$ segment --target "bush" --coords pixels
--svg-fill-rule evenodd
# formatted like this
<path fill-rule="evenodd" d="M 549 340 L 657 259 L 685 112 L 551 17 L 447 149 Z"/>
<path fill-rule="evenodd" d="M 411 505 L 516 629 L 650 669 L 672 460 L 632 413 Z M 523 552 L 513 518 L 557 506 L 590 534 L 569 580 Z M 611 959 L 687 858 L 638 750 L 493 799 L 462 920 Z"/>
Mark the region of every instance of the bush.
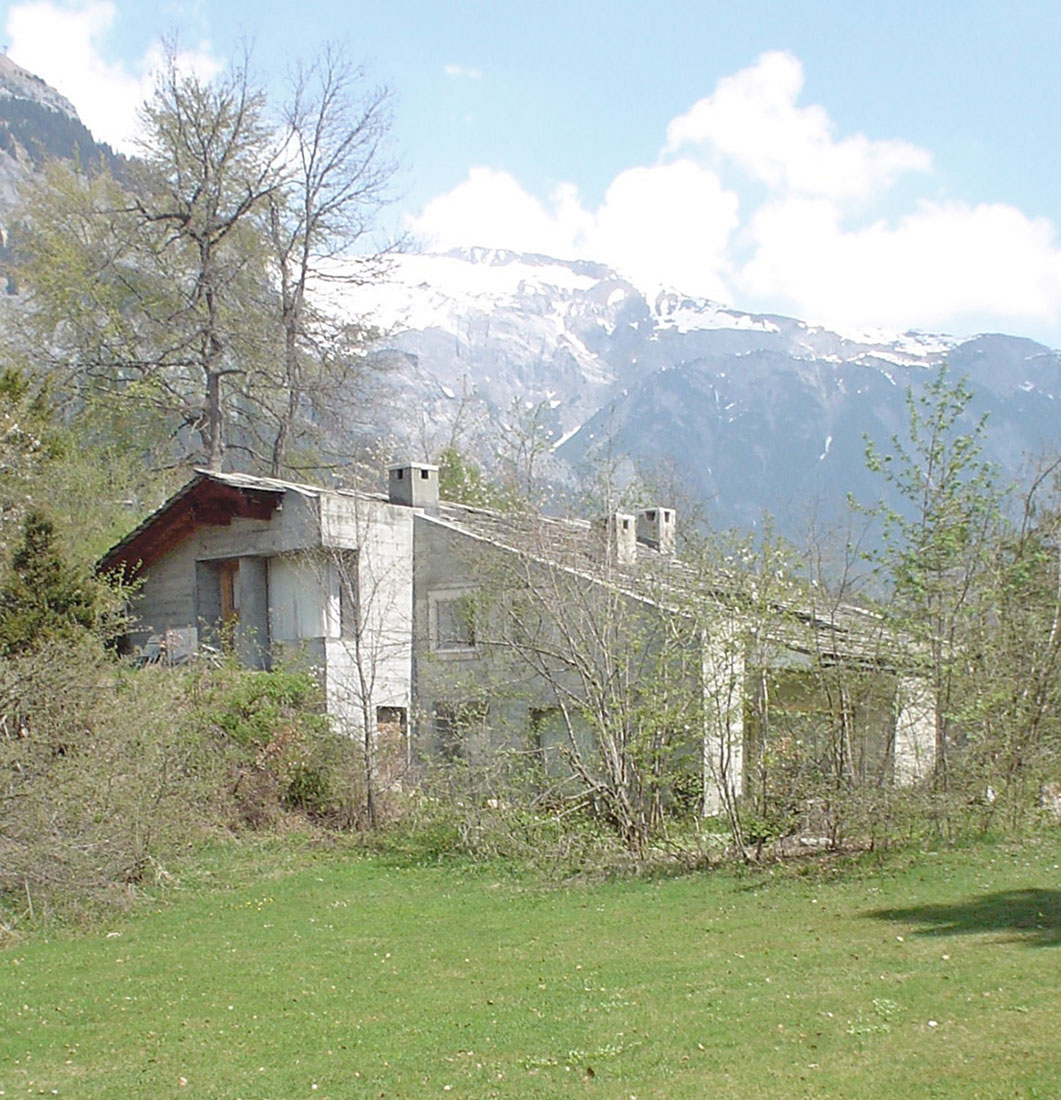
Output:
<path fill-rule="evenodd" d="M 453 858 L 510 864 L 554 882 L 633 873 L 653 868 L 702 866 L 719 858 L 725 840 L 701 827 L 702 822 L 677 808 L 672 830 L 666 822 L 658 839 L 635 856 L 595 810 L 581 789 L 568 791 L 562 782 L 546 781 L 536 753 L 500 752 L 484 763 L 450 762 L 424 766 L 416 789 L 405 795 L 400 818 L 372 841 L 382 851 L 421 863 Z"/>
<path fill-rule="evenodd" d="M 332 734 L 320 709 L 320 688 L 309 674 L 216 669 L 195 665 L 178 670 L 153 665 L 134 670 L 113 660 L 90 634 L 44 641 L 33 650 L 0 661 L 0 932 L 31 920 L 88 919 L 98 908 L 124 904 L 143 886 L 166 882 L 166 864 L 210 834 L 237 828 L 270 829 L 293 809 L 317 819 L 339 820 L 343 811 L 344 761 L 350 762 L 349 746 Z"/>
<path fill-rule="evenodd" d="M 323 707 L 323 693 L 317 680 L 307 672 L 298 670 L 248 671 L 233 667 L 212 672 L 204 714 L 232 752 L 232 780 L 230 786 L 240 824 L 260 829 L 275 824 L 286 809 L 298 811 L 315 821 L 347 828 L 358 818 L 356 744 L 334 733 Z"/>
<path fill-rule="evenodd" d="M 95 632 L 106 605 L 106 586 L 95 580 L 81 575 L 66 563 L 59 551 L 53 525 L 41 511 L 32 511 L 25 517 L 21 541 L 13 551 L 6 580 L 0 591 L 0 656 L 10 656 L 30 651 L 53 639 L 70 639 L 82 634 Z"/>
<path fill-rule="evenodd" d="M 98 906 L 125 902 L 140 884 L 164 880 L 164 862 L 218 820 L 212 803 L 225 767 L 217 744 L 203 737 L 183 681 L 155 668 L 130 673 L 106 658 L 93 638 L 46 643 L 29 653 L 0 661 L 0 797 L 4 801 L 0 843 L 0 906 L 19 917 L 82 916 Z"/>

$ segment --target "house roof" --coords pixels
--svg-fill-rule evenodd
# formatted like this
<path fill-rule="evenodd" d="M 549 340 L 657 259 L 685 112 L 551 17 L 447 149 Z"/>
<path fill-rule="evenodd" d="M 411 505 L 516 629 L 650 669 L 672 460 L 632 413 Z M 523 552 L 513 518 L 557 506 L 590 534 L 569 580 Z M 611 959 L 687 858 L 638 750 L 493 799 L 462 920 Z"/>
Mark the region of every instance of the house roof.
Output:
<path fill-rule="evenodd" d="M 424 520 L 485 542 L 584 575 L 587 580 L 617 585 L 636 597 L 681 611 L 694 591 L 733 608 L 748 603 L 749 578 L 737 570 L 713 568 L 708 575 L 676 558 L 637 542 L 636 561 L 632 565 L 609 564 L 607 577 L 602 573 L 601 534 L 591 522 L 526 512 L 504 512 L 443 501 L 429 509 L 417 510 Z M 357 496 L 386 502 L 387 496 L 351 490 L 328 488 L 258 476 L 202 470 L 101 559 L 98 571 L 124 570 L 128 578 L 155 562 L 201 525 L 227 526 L 235 517 L 269 520 L 287 492 L 315 499 L 327 496 Z M 848 657 L 877 655 L 881 620 L 866 609 L 848 603 L 802 598 L 793 593 L 774 603 L 774 610 L 790 622 L 793 634 L 800 624 L 832 640 L 826 649 Z M 654 581 L 648 590 L 638 581 L 648 575 Z"/>
<path fill-rule="evenodd" d="M 309 487 L 243 475 L 197 470 L 191 480 L 102 557 L 96 567 L 99 572 L 120 571 L 129 579 L 155 562 L 201 525 L 228 526 L 235 517 L 268 520 L 288 490 L 320 492 Z"/>

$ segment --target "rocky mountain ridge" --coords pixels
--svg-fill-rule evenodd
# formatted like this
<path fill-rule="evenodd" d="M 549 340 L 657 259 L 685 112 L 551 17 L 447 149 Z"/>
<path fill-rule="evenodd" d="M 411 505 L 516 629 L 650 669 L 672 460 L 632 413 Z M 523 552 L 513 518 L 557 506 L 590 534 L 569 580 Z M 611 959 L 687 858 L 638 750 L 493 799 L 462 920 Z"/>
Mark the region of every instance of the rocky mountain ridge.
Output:
<path fill-rule="evenodd" d="M 885 446 L 906 421 L 906 389 L 917 393 L 945 362 L 954 378 L 967 377 L 975 395 L 967 421 L 989 414 L 986 456 L 1012 476 L 1029 456 L 1061 446 L 1057 409 L 1061 396 L 1061 354 L 1024 338 L 993 334 L 965 338 L 919 333 L 846 336 L 787 317 L 752 314 L 667 290 L 647 295 L 603 265 L 475 248 L 449 254 L 401 256 L 389 285 L 357 291 L 359 304 L 392 329 L 387 345 L 395 365 L 385 406 L 387 426 L 396 437 L 418 439 L 429 451 L 457 423 L 459 441 L 489 462 L 489 451 L 512 425 L 514 406 L 536 410 L 551 436 L 555 459 L 569 474 L 609 462 L 630 479 L 637 474 L 673 482 L 691 498 L 703 502 L 715 523 L 751 527 L 769 510 L 789 533 L 841 518 L 850 492 L 871 504 L 881 491 L 880 480 L 866 473 L 865 438 Z"/>
<path fill-rule="evenodd" d="M 85 165 L 102 162 L 113 168 L 121 161 L 107 145 L 97 142 L 82 122 L 71 102 L 40 78 L 18 66 L 5 55 L 0 54 L 0 270 L 6 267 L 11 215 L 18 203 L 20 191 L 48 157 L 71 158 L 77 154 Z"/>
<path fill-rule="evenodd" d="M 4 54 L 0 54 L 0 98 L 15 99 L 37 104 L 47 109 L 67 115 L 69 118 L 80 121 L 78 114 L 72 103 L 39 77 L 18 66 Z"/>

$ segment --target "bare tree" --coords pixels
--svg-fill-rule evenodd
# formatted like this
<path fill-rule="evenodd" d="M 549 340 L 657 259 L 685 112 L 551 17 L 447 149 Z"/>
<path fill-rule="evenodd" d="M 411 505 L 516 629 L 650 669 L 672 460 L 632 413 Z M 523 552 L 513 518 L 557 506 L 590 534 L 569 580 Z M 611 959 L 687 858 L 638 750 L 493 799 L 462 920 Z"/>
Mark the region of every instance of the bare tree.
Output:
<path fill-rule="evenodd" d="M 521 514 L 509 520 L 520 531 L 513 546 L 484 551 L 474 571 L 482 584 L 475 601 L 475 634 L 493 672 L 512 691 L 521 683 L 531 710 L 543 769 L 559 797 L 568 797 L 608 824 L 632 853 L 639 856 L 660 831 L 667 808 L 689 795 L 689 784 L 699 788 L 703 778 L 704 672 L 699 623 L 682 612 L 658 576 L 619 565 L 603 531 L 595 561 L 586 560 L 587 543 L 597 544 L 596 536 L 575 526 Z"/>
<path fill-rule="evenodd" d="M 275 430 L 270 446 L 269 469 L 274 476 L 281 473 L 297 422 L 308 400 L 323 408 L 352 381 L 363 361 L 364 327 L 337 318 L 316 300 L 328 286 L 352 289 L 381 277 L 391 244 L 377 244 L 366 251 L 361 247 L 377 227 L 378 215 L 388 200 L 395 169 L 387 147 L 391 123 L 391 94 L 386 88 L 367 86 L 364 71 L 351 65 L 341 50 L 328 46 L 312 65 L 297 69 L 283 116 L 284 186 L 271 190 L 268 197 L 269 243 L 278 283 L 278 308 L 283 350 L 278 388 L 279 400 L 273 407 Z"/>
<path fill-rule="evenodd" d="M 268 126 L 264 94 L 250 84 L 246 58 L 220 80 L 208 82 L 181 71 L 172 45 L 154 91 L 143 109 L 142 168 L 137 171 L 132 206 L 132 232 L 139 238 L 138 265 L 150 265 L 173 285 L 173 301 L 152 316 L 153 328 L 172 334 L 158 349 L 166 373 L 153 372 L 169 388 L 171 376 L 188 369 L 201 377 L 201 401 L 188 418 L 201 437 L 206 463 L 211 469 L 220 469 L 225 451 L 224 379 L 245 372 L 235 337 L 248 310 L 247 295 L 266 292 L 252 219 L 279 185 L 278 152 Z"/>
<path fill-rule="evenodd" d="M 333 50 L 299 73 L 279 120 L 250 76 L 246 56 L 214 81 L 183 72 L 172 45 L 154 91 L 143 108 L 141 158 L 126 164 L 120 178 L 82 171 L 79 165 L 54 165 L 26 200 L 20 278 L 33 304 L 34 331 L 23 344 L 52 359 L 73 405 L 82 409 L 92 397 L 119 398 L 155 410 L 175 442 L 176 460 L 191 457 L 220 469 L 228 451 L 243 451 L 247 463 L 279 473 L 301 422 L 331 421 L 365 362 L 370 327 L 345 318 L 346 306 L 325 291 L 359 286 L 381 274 L 386 247 L 365 248 L 394 168 L 385 155 L 390 117 L 386 90 L 361 90 L 364 77 Z"/>

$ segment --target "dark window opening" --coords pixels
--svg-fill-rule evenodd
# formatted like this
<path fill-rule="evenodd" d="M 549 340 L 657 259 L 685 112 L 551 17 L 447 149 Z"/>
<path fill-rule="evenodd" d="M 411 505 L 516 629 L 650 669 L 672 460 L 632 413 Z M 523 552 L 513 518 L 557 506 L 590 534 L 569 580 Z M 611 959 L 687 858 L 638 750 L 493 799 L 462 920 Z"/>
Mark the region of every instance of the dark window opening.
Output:
<path fill-rule="evenodd" d="M 384 786 L 399 782 L 408 767 L 409 759 L 408 725 L 407 708 L 398 706 L 381 706 L 376 708 L 376 757 L 375 764 L 377 776 Z"/>
<path fill-rule="evenodd" d="M 474 649 L 476 642 L 473 605 L 468 597 L 456 597 L 448 599 L 439 599 L 434 602 L 435 620 L 435 647 L 439 650 L 451 650 Z"/>
<path fill-rule="evenodd" d="M 358 556 L 356 550 L 345 550 L 338 553 L 336 557 L 336 565 L 339 587 L 340 637 L 347 639 L 356 638 L 360 622 L 357 571 Z"/>

